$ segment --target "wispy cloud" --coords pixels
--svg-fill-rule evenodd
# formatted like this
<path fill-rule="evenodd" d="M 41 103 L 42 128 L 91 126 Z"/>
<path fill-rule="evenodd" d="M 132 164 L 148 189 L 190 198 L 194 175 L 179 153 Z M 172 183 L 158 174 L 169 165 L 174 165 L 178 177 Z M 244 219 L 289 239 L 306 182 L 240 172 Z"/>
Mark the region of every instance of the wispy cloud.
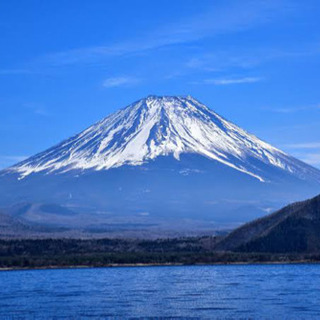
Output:
<path fill-rule="evenodd" d="M 284 145 L 283 147 L 288 149 L 292 151 L 293 153 L 297 155 L 297 157 L 301 159 L 308 164 L 320 167 L 320 142 L 305 142 L 303 143 L 296 143 Z"/>
<path fill-rule="evenodd" d="M 231 85 L 240 84 L 244 84 L 255 83 L 259 82 L 263 80 L 263 78 L 259 77 L 242 77 L 240 78 L 228 78 L 210 79 L 206 79 L 199 81 L 192 82 L 192 84 L 203 84 L 221 86 Z"/>
<path fill-rule="evenodd" d="M 244 52 L 240 52 L 234 53 L 233 50 L 223 50 L 218 52 L 206 54 L 202 54 L 198 56 L 195 56 L 188 60 L 185 67 L 192 69 L 197 69 L 202 71 L 211 72 L 215 72 L 225 70 L 229 68 L 240 68 L 244 69 L 253 67 L 259 64 L 265 60 L 266 53 L 262 54 L 260 50 L 254 56 L 251 52 L 255 50 L 251 48 L 250 53 Z"/>
<path fill-rule="evenodd" d="M 229 78 L 223 79 L 206 79 L 204 82 L 208 84 L 219 85 L 228 85 L 239 84 L 254 83 L 259 82 L 263 79 L 259 77 L 244 77 L 242 78 L 233 78 L 227 79 Z"/>
<path fill-rule="evenodd" d="M 267 47 L 250 47 L 252 48 L 238 46 L 236 53 L 233 48 L 226 49 L 218 51 L 203 53 L 192 57 L 186 62 L 185 67 L 192 69 L 197 69 L 203 71 L 212 72 L 225 70 L 229 68 L 235 68 L 246 69 L 255 67 L 269 61 L 292 58 L 296 58 L 319 55 L 320 51 L 320 42 L 305 44 L 302 46 L 292 48 L 284 47 L 273 48 Z"/>
<path fill-rule="evenodd" d="M 6 155 L 0 155 L 0 169 L 2 169 L 13 165 L 26 159 L 27 157 L 28 156 L 12 155 L 10 156 Z"/>
<path fill-rule="evenodd" d="M 314 121 L 312 122 L 310 121 L 307 123 L 293 124 L 283 125 L 275 127 L 273 127 L 273 131 L 277 131 L 282 132 L 286 131 L 286 132 L 294 130 L 295 131 L 308 129 L 311 130 L 317 130 L 320 126 L 320 122 L 318 121 Z"/>
<path fill-rule="evenodd" d="M 255 1 L 250 1 L 245 5 L 237 1 L 230 1 L 226 4 L 210 8 L 205 12 L 196 14 L 192 17 L 184 18 L 179 21 L 173 22 L 159 28 L 138 36 L 133 40 L 125 40 L 121 42 L 104 45 L 78 48 L 50 54 L 41 58 L 39 62 L 57 66 L 81 63 L 93 63 L 105 58 L 138 53 L 163 47 L 173 45 L 184 44 L 223 34 L 243 31 L 265 23 L 270 23 L 274 18 L 288 13 L 288 1 L 284 0 L 257 0 Z"/>
<path fill-rule="evenodd" d="M 319 110 L 320 112 L 320 104 L 313 104 L 315 105 L 298 106 L 294 107 L 290 107 L 276 108 L 266 107 L 262 108 L 263 110 L 270 111 L 276 113 L 281 113 L 285 114 L 294 113 L 302 111 L 306 111 Z"/>
<path fill-rule="evenodd" d="M 320 142 L 305 142 L 307 143 L 303 143 L 289 144 L 285 145 L 285 147 L 295 149 L 314 149 L 319 148 L 320 150 Z"/>
<path fill-rule="evenodd" d="M 305 156 L 301 159 L 305 162 L 311 165 L 313 165 L 319 167 L 320 167 L 320 149 L 318 153 L 310 153 L 305 155 Z"/>
<path fill-rule="evenodd" d="M 102 87 L 108 88 L 124 86 L 130 86 L 138 84 L 140 81 L 140 79 L 132 77 L 126 76 L 123 76 L 119 77 L 111 77 L 104 80 L 102 85 L 104 86 Z"/>
<path fill-rule="evenodd" d="M 294 113 L 300 111 L 305 110 L 305 108 L 274 108 L 272 109 L 270 108 L 267 110 L 275 113 L 283 113 L 285 114 L 290 113 Z"/>

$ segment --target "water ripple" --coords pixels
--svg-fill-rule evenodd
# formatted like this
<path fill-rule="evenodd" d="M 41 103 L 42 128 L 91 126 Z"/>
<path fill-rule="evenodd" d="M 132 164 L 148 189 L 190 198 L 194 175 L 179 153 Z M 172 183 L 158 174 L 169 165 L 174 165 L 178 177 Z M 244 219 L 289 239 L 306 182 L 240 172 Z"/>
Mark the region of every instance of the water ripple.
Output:
<path fill-rule="evenodd" d="M 250 265 L 246 266 L 192 266 L 168 267 L 76 269 L 0 272 L 0 319 L 6 319 L 153 319 L 274 319 L 318 319 L 320 312 L 320 267 L 316 265 Z"/>

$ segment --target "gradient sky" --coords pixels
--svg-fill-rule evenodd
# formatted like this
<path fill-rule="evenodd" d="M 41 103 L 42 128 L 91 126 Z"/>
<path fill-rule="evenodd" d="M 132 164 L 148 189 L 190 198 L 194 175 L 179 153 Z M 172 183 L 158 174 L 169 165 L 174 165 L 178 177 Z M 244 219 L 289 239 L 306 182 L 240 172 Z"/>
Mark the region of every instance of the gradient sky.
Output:
<path fill-rule="evenodd" d="M 53 1 L 27 0 L 0 1 L 0 169 L 45 149 L 78 132 L 114 111 L 150 94 L 163 95 L 185 95 L 190 94 L 229 120 L 277 147 L 315 166 L 320 167 L 320 1 L 260 0 L 215 1 L 177 0 L 146 1 L 102 0 L 57 0 Z"/>

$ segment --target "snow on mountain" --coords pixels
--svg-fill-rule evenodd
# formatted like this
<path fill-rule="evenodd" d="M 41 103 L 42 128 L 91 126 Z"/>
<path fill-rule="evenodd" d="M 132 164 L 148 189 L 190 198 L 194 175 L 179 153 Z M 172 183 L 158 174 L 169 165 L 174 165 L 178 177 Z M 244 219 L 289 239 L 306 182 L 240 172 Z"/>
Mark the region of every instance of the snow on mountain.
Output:
<path fill-rule="evenodd" d="M 23 178 L 33 173 L 41 172 L 48 173 L 60 173 L 75 170 L 105 170 L 126 165 L 137 166 L 162 156 L 173 155 L 178 161 L 181 154 L 197 154 L 219 162 L 238 171 L 251 176 L 263 182 L 268 180 L 263 168 L 257 165 L 257 161 L 266 165 L 277 168 L 305 180 L 311 179 L 320 182 L 320 174 L 318 170 L 307 165 L 264 142 L 223 118 L 192 97 L 150 96 L 136 102 L 125 108 L 107 117 L 75 136 L 6 170 L 6 173 L 16 172 Z"/>

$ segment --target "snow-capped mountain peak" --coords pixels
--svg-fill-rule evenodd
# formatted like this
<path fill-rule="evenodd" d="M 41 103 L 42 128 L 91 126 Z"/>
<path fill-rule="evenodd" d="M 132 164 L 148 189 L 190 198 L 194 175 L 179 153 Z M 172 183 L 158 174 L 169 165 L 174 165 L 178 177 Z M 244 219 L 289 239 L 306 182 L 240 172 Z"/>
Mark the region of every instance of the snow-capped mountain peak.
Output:
<path fill-rule="evenodd" d="M 179 161 L 181 155 L 189 153 L 201 155 L 251 176 L 261 181 L 266 181 L 266 176 L 262 168 L 256 165 L 257 161 L 286 171 L 303 179 L 310 175 L 320 182 L 319 171 L 287 155 L 281 151 L 264 142 L 223 118 L 195 99 L 190 96 L 185 97 L 167 96 L 148 96 L 107 117 L 75 136 L 8 169 L 7 172 L 18 172 L 21 178 L 36 172 L 57 173 L 66 172 L 72 170 L 105 170 L 126 165 L 136 166 L 153 160 L 160 156 L 172 156 Z"/>

